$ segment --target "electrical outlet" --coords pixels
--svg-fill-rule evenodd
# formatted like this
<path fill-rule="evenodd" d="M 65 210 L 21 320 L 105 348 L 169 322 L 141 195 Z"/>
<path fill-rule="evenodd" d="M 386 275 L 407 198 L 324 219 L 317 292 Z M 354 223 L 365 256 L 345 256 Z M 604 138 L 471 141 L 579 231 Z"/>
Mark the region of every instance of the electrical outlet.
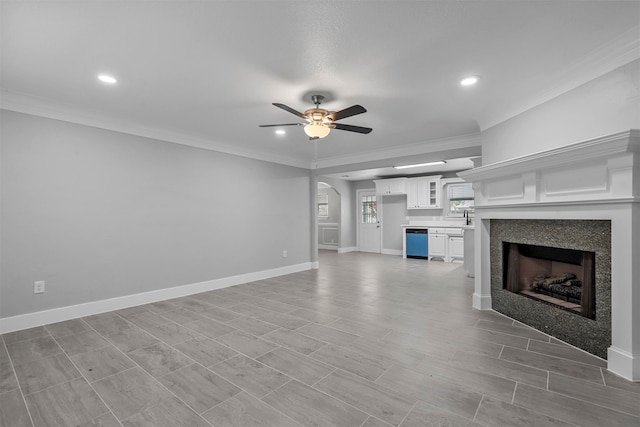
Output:
<path fill-rule="evenodd" d="M 283 258 L 287 258 L 288 255 L 287 250 L 283 250 L 282 256 Z"/>
<path fill-rule="evenodd" d="M 45 281 L 35 281 L 34 284 L 34 294 L 44 293 L 45 291 Z"/>

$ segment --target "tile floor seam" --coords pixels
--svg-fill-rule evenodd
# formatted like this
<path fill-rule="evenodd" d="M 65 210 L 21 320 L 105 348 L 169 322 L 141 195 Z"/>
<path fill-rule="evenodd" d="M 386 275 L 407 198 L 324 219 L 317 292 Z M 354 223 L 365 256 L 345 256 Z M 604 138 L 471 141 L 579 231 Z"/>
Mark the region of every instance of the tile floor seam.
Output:
<path fill-rule="evenodd" d="M 549 393 L 557 394 L 561 396 L 591 405 L 597 406 L 601 408 L 624 414 L 636 418 L 640 421 L 640 416 L 628 413 L 622 410 L 609 407 L 595 402 L 582 399 L 574 396 L 568 395 L 558 391 L 553 391 L 549 390 L 547 385 L 547 390 L 537 387 L 529 385 L 529 387 L 533 387 L 542 390 L 546 391 Z M 515 396 L 515 389 L 514 391 L 514 398 Z"/>
<path fill-rule="evenodd" d="M 100 347 L 93 348 L 89 350 L 83 351 L 79 353 L 75 353 L 71 355 L 68 355 L 68 357 L 81 355 L 96 351 L 113 346 L 113 345 L 114 344 L 107 340 L 107 344 Z M 60 346 L 64 351 L 64 349 L 60 343 L 57 344 Z M 60 337 L 63 338 L 65 337 Z"/>
<path fill-rule="evenodd" d="M 6 346 L 12 345 L 25 342 L 47 337 L 53 338 L 53 337 L 45 327 L 47 325 L 40 325 L 32 328 L 28 328 L 31 329 L 41 327 L 48 333 L 45 335 L 34 337 L 9 343 L 6 343 L 3 338 L 3 342 L 4 341 Z M 4 335 L 2 336 L 12 334 L 10 333 L 22 332 L 21 330 L 16 330 L 18 331 L 8 332 L 1 335 Z"/>
<path fill-rule="evenodd" d="M 149 372 L 145 369 L 134 359 L 129 356 L 129 354 L 134 352 L 148 348 L 161 343 L 169 347 L 173 350 L 178 352 L 192 361 L 192 364 L 198 362 L 188 355 L 175 348 L 171 345 L 154 336 L 155 339 L 157 339 L 157 342 L 152 344 L 134 349 L 128 352 L 125 352 L 121 349 L 114 343 L 110 341 L 112 346 L 114 347 L 124 355 L 137 366 L 147 373 L 153 377 Z"/>
<path fill-rule="evenodd" d="M 72 335 L 76 335 L 83 332 L 86 332 L 87 330 L 71 333 L 64 335 L 63 335 L 56 337 L 51 333 L 47 327 L 47 325 L 43 325 L 43 326 L 49 333 L 53 338 L 62 338 L 67 337 Z M 91 327 L 81 318 L 77 318 L 79 319 L 71 319 L 66 321 L 76 320 L 79 320 L 83 322 L 87 327 Z M 63 323 L 61 322 L 56 322 L 59 323 Z M 52 325 L 56 324 L 54 323 L 55 324 L 50 324 Z"/>
<path fill-rule="evenodd" d="M 235 386 L 239 388 L 244 392 L 260 400 L 283 386 L 287 383 L 293 380 L 300 381 L 268 365 L 241 353 L 239 354 L 249 359 L 253 362 L 258 363 L 266 367 L 275 371 L 280 374 L 285 376 L 288 380 L 286 382 L 272 390 L 271 389 L 268 393 L 261 397 L 256 395 L 248 390 L 244 388 L 240 385 L 233 382 L 233 380 L 226 377 L 208 368 L 210 371 L 228 381 Z M 224 363 L 224 361 L 212 366 L 212 367 Z M 233 357 L 226 360 L 229 360 L 239 355 Z"/>
<path fill-rule="evenodd" d="M 146 370 L 136 363 L 136 365 L 130 369 L 141 369 L 153 381 L 162 388 L 166 390 L 172 397 L 176 399 L 182 403 L 197 415 L 204 420 L 207 424 L 212 425 L 208 421 L 203 418 L 200 413 L 193 408 L 186 402 L 178 396 L 166 386 L 157 378 L 150 374 Z M 121 423 L 127 419 L 139 414 L 145 410 L 154 407 L 158 405 L 158 402 L 156 404 L 137 412 L 122 420 L 117 417 L 115 418 Z M 121 374 L 129 369 L 115 374 L 114 375 Z M 198 362 L 194 362 L 188 366 L 192 366 Z M 166 374 L 175 372 L 180 369 L 177 369 Z"/>
<path fill-rule="evenodd" d="M 178 400 L 204 421 L 204 422 L 213 427 L 214 427 L 211 423 L 206 420 L 202 415 L 205 411 L 202 413 L 199 412 L 185 401 L 178 396 L 169 389 L 166 386 L 156 379 L 157 382 L 162 386 L 170 393 L 171 393 L 172 397 Z M 131 416 L 139 414 L 141 411 L 136 414 L 134 414 Z M 159 404 L 157 404 L 153 406 L 157 406 Z M 229 399 L 225 399 L 225 401 L 227 400 Z M 130 418 L 132 417 L 127 417 Z"/>
<path fill-rule="evenodd" d="M 11 365 L 12 371 L 17 383 L 17 389 L 19 390 L 21 398 L 27 412 L 30 421 L 32 426 L 35 426 L 31 412 L 26 400 L 26 397 L 18 379 L 17 373 L 15 367 L 12 356 L 8 351 L 8 347 L 3 338 L 2 342 L 5 348 L 6 353 L 8 358 Z"/>
<path fill-rule="evenodd" d="M 328 394 L 328 393 L 311 386 L 307 386 L 318 392 L 332 399 L 334 399 L 348 406 L 369 416 L 376 418 L 374 415 L 364 410 L 359 408 L 354 405 L 344 401 L 341 399 L 335 396 Z M 307 385 L 298 380 L 293 379 L 293 381 L 297 381 L 305 385 Z"/>
<path fill-rule="evenodd" d="M 539 355 L 560 359 L 574 363 L 597 368 L 601 370 L 602 366 L 592 364 L 583 362 L 573 359 L 569 359 L 565 357 L 554 355 L 543 353 L 537 352 L 533 350 L 525 350 L 527 351 L 534 354 Z M 596 357 L 598 356 L 593 356 Z"/>
<path fill-rule="evenodd" d="M 369 421 L 372 417 L 373 416 L 368 416 L 360 425 L 359 427 L 365 426 L 363 425 L 366 424 L 368 420 Z"/>
<path fill-rule="evenodd" d="M 110 406 L 105 402 L 103 398 L 93 386 L 91 382 L 84 375 L 77 365 L 65 351 L 65 354 L 68 359 L 87 384 L 100 400 L 105 407 L 108 411 L 108 413 L 111 413 L 118 422 L 122 425 L 121 421 L 117 417 Z M 98 417 L 94 417 L 94 419 L 96 418 Z M 63 351 L 64 353 L 64 348 Z"/>
<path fill-rule="evenodd" d="M 591 405 L 598 406 L 598 407 L 625 414 L 638 419 L 640 426 L 640 415 L 632 414 L 623 410 L 610 407 L 603 404 L 591 401 L 586 400 L 575 396 L 569 395 L 559 391 L 555 391 L 546 389 L 547 392 L 556 394 L 581 402 Z"/>
<path fill-rule="evenodd" d="M 516 382 L 514 389 L 512 394 L 510 403 L 513 404 L 515 404 L 515 399 L 516 391 L 518 387 L 519 382 Z"/>
<path fill-rule="evenodd" d="M 277 409 L 266 402 L 262 399 L 254 396 L 246 391 L 242 390 L 241 393 L 243 392 L 245 393 L 266 405 L 277 413 L 285 417 L 301 427 L 304 427 L 295 420 Z M 234 395 L 234 396 L 218 404 L 206 411 L 202 415 L 213 410 L 217 407 L 221 405 L 231 399 L 235 398 L 238 395 Z M 286 383 L 264 396 L 265 397 L 272 393 L 274 391 L 280 388 L 286 384 Z M 290 379 L 287 383 L 291 381 Z"/>
<path fill-rule="evenodd" d="M 547 391 L 549 393 L 553 393 L 571 399 L 576 400 L 589 405 L 596 406 L 600 408 L 605 409 L 622 414 L 630 416 L 638 420 L 638 425 L 640 425 L 640 416 L 633 415 L 626 412 L 604 406 L 591 402 L 580 399 L 557 392 Z M 563 419 L 551 414 L 543 412 L 546 408 L 541 408 L 542 410 L 540 411 L 514 403 L 514 407 L 515 406 L 524 408 L 528 410 L 540 413 L 555 419 L 559 419 L 560 420 L 572 424 L 576 424 L 568 419 Z"/>
<path fill-rule="evenodd" d="M 416 407 L 421 401 L 418 399 L 416 399 L 416 402 L 415 402 L 407 413 L 403 418 L 403 419 L 396 425 L 401 426 L 408 417 Z"/>
<path fill-rule="evenodd" d="M 262 401 L 266 404 L 270 406 L 267 402 L 263 401 L 265 400 L 263 399 L 272 394 L 283 387 L 289 383 L 293 381 L 298 381 L 293 378 L 289 377 L 289 380 L 265 394 L 264 396 L 260 397 L 258 397 L 247 391 L 243 389 L 244 392 L 249 394 L 254 397 Z"/>
<path fill-rule="evenodd" d="M 527 337 L 520 335 L 515 334 L 502 331 L 498 331 L 493 329 L 473 326 L 473 328 L 487 331 L 492 332 L 500 333 L 502 334 L 520 338 L 525 339 L 538 341 L 546 343 L 550 343 L 549 341 L 545 341 L 537 340 L 534 338 Z M 549 339 L 549 335 L 545 338 Z M 539 333 L 540 331 L 535 330 Z M 536 329 L 530 328 L 534 330 Z"/>
<path fill-rule="evenodd" d="M 386 368 L 385 368 L 383 372 L 372 381 L 372 382 L 377 383 L 377 382 L 384 374 L 388 372 L 390 368 L 397 365 L 395 364 L 397 363 L 393 362 Z"/>
<path fill-rule="evenodd" d="M 274 407 L 265 401 L 264 400 L 268 395 L 283 387 L 290 382 L 294 380 L 292 378 L 291 380 L 279 387 L 273 390 L 262 398 L 257 399 L 259 400 L 268 406 L 273 410 L 291 420 L 298 425 L 302 427 L 303 427 L 301 423 L 282 412 L 277 408 Z"/>
<path fill-rule="evenodd" d="M 496 358 L 496 359 L 500 360 L 503 352 L 506 346 L 504 345 L 502 345 L 502 347 L 500 351 L 500 352 Z"/>
<path fill-rule="evenodd" d="M 121 424 L 134 417 L 140 414 L 146 410 L 149 409 L 159 406 L 160 403 L 157 403 L 153 405 L 129 416 L 121 420 L 116 417 L 116 420 Z M 197 417 L 198 417 L 209 426 L 214 427 L 213 425 L 200 414 L 193 409 L 180 399 L 173 395 L 174 398 L 178 399 L 182 403 L 186 405 L 189 409 L 195 413 Z"/>
<path fill-rule="evenodd" d="M 482 394 L 482 396 L 479 402 L 473 417 L 471 420 L 474 422 L 475 422 L 479 411 L 483 401 L 484 401 L 485 397 L 485 394 Z M 515 392 L 515 386 L 514 388 L 514 394 Z M 516 385 L 517 387 L 517 382 Z M 513 397 L 512 398 L 513 400 Z"/>
<path fill-rule="evenodd" d="M 342 345 L 337 344 L 326 341 L 319 338 L 316 338 L 309 335 L 307 335 L 302 331 L 297 330 L 296 332 L 306 337 L 323 343 L 326 345 L 331 345 L 343 347 Z M 336 331 L 344 333 L 348 333 L 334 328 L 329 328 Z M 320 326 L 328 327 L 326 325 L 316 324 L 318 323 L 312 322 L 310 323 Z M 318 349 L 313 351 L 313 352 L 308 355 L 310 355 L 321 349 Z M 355 335 L 359 338 L 366 338 L 364 337 L 359 335 Z M 356 334 L 349 333 L 348 334 L 354 335 Z M 305 325 L 304 327 L 308 326 L 309 325 Z"/>
<path fill-rule="evenodd" d="M 547 370 L 546 373 L 546 390 L 549 391 L 549 387 L 550 377 L 551 371 Z"/>
<path fill-rule="evenodd" d="M 315 386 L 322 381 L 327 378 L 335 372 L 339 370 L 339 368 L 336 368 L 331 365 L 327 365 L 330 366 L 334 369 L 333 370 L 309 386 L 315 389 Z"/>

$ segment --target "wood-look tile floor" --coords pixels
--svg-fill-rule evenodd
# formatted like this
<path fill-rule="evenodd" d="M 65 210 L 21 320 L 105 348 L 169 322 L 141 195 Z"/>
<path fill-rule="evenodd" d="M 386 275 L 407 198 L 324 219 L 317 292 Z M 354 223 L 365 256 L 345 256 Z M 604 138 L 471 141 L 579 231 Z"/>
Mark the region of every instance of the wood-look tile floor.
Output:
<path fill-rule="evenodd" d="M 496 313 L 471 309 L 472 280 L 466 277 L 461 265 L 372 254 L 320 251 L 321 268 L 190 296 L 5 334 L 0 341 L 0 427 L 31 426 L 341 426 L 640 426 L 640 383 L 630 383 L 606 371 L 606 362 Z"/>

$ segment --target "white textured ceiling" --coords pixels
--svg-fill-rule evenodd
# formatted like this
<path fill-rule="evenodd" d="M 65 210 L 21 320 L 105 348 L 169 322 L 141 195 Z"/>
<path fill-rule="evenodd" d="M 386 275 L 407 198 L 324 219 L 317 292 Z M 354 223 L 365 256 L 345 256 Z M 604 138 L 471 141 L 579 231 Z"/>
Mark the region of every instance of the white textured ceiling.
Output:
<path fill-rule="evenodd" d="M 638 57 L 640 2 L 632 1 L 232 1 L 1 1 L 1 68 L 2 104 L 5 108 L 36 113 L 295 165 L 326 167 L 452 148 L 472 148 L 466 155 L 477 155 L 478 139 L 467 137 L 538 104 Z M 374 128 L 369 136 L 334 130 L 316 144 L 308 141 L 300 127 L 289 127 L 285 136 L 274 135 L 273 128 L 258 128 L 259 124 L 297 122 L 296 117 L 270 104 L 279 101 L 301 111 L 311 106 L 310 98 L 315 92 L 328 96 L 324 106 L 335 111 L 359 103 L 369 111 L 341 122 Z M 482 77 L 476 88 L 460 88 L 458 79 L 471 73 Z M 96 81 L 97 73 L 112 73 L 120 82 L 111 88 Z"/>

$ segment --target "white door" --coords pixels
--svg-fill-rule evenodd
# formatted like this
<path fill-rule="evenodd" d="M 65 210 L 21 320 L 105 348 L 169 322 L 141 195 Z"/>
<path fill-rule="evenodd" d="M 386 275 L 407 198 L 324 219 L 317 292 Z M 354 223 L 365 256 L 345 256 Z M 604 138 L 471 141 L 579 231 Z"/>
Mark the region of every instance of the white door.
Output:
<path fill-rule="evenodd" d="M 381 216 L 380 218 L 381 211 L 378 205 L 378 197 L 374 190 L 360 190 L 357 192 L 358 202 L 358 243 L 359 251 L 381 253 L 381 230 L 380 226 Z"/>

